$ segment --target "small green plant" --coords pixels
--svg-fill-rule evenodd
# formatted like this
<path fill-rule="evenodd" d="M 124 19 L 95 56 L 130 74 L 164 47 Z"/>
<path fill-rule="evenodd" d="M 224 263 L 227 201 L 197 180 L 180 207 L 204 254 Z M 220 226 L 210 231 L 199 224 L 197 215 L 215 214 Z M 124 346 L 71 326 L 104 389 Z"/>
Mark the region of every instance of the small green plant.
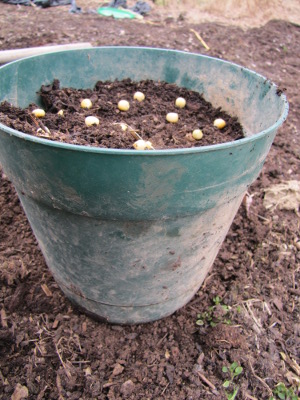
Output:
<path fill-rule="evenodd" d="M 222 367 L 222 372 L 228 375 L 228 379 L 224 380 L 223 386 L 225 389 L 229 389 L 234 391 L 230 392 L 225 391 L 227 399 L 228 400 L 233 400 L 235 399 L 237 395 L 240 387 L 235 384 L 234 379 L 238 376 L 243 372 L 243 368 L 236 362 L 233 362 L 229 367 L 225 366 Z"/>
<path fill-rule="evenodd" d="M 222 300 L 220 296 L 215 296 L 213 300 L 214 305 L 208 308 L 208 310 L 200 314 L 197 314 L 197 318 L 196 323 L 197 325 L 202 326 L 206 324 L 208 324 L 213 327 L 222 322 L 223 323 L 230 325 L 232 321 L 228 318 L 231 308 L 231 307 L 227 305 L 222 303 Z"/>
<path fill-rule="evenodd" d="M 273 392 L 274 396 L 271 396 L 269 400 L 278 400 L 276 399 L 285 400 L 299 400 L 299 398 L 297 394 L 292 387 L 288 388 L 286 387 L 284 383 L 281 382 L 277 384 L 273 390 Z"/>

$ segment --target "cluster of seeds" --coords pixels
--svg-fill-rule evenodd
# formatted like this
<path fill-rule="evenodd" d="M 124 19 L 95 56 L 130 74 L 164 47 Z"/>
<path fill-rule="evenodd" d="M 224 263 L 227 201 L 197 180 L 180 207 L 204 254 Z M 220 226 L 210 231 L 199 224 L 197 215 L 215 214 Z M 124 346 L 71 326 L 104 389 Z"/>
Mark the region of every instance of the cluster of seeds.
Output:
<path fill-rule="evenodd" d="M 169 83 L 162 81 L 145 80 L 136 82 L 129 79 L 110 81 L 97 81 L 94 88 L 80 89 L 69 87 L 61 88 L 59 80 L 55 79 L 52 83 L 42 86 L 38 92 L 42 106 L 31 103 L 26 108 L 21 108 L 7 102 L 0 103 L 0 123 L 24 133 L 54 141 L 75 145 L 90 146 L 101 148 L 142 150 L 191 148 L 219 144 L 234 141 L 244 137 L 243 128 L 236 117 L 228 114 L 219 107 L 215 107 L 203 98 L 202 93 L 179 87 L 174 83 Z"/>
<path fill-rule="evenodd" d="M 137 140 L 133 144 L 133 148 L 137 150 L 153 150 L 154 148 L 151 142 L 144 140 L 132 129 L 130 129 L 130 133 L 134 135 Z M 85 125 L 89 127 L 94 125 L 97 126 L 100 124 L 100 120 L 95 116 L 90 115 L 85 118 Z M 177 123 L 179 120 L 179 114 L 175 112 L 171 112 L 166 114 L 166 121 L 173 124 Z M 130 104 L 128 100 L 123 99 L 118 102 L 118 109 L 123 112 L 127 112 L 130 108 Z M 193 140 L 200 141 L 203 137 L 203 133 L 201 129 L 197 128 L 189 135 Z M 93 103 L 88 97 L 82 100 L 80 105 L 82 109 L 86 109 L 87 110 L 93 108 Z M 187 103 L 185 98 L 181 97 L 177 97 L 175 101 L 175 106 L 180 109 L 185 108 Z M 226 126 L 226 122 L 220 118 L 216 118 L 213 123 L 215 127 L 221 130 Z M 138 91 L 133 94 L 133 99 L 139 102 L 145 101 L 145 94 L 139 91 Z M 46 115 L 44 109 L 33 109 L 32 114 L 37 118 L 42 118 Z M 127 131 L 128 125 L 124 123 L 119 123 L 123 131 Z M 57 115 L 64 116 L 64 110 L 59 110 Z"/>

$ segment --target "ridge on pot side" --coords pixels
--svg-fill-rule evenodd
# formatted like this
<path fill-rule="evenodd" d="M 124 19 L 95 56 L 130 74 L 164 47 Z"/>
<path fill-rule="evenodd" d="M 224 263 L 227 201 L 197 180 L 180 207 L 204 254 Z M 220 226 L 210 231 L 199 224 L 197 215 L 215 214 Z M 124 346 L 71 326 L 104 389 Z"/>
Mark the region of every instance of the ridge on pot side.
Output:
<path fill-rule="evenodd" d="M 21 107 L 33 103 L 40 104 L 36 90 L 58 78 L 63 87 L 92 88 L 97 80 L 110 80 L 130 78 L 135 81 L 146 79 L 166 81 L 203 93 L 204 98 L 239 119 L 244 128 L 245 138 L 238 141 L 212 146 L 185 149 L 141 151 L 105 149 L 54 142 L 24 134 L 0 124 L 0 163 L 14 185 L 48 266 L 57 282 L 68 298 L 88 313 L 113 323 L 141 323 L 155 320 L 171 314 L 189 301 L 199 288 L 210 269 L 248 187 L 259 175 L 277 130 L 287 117 L 288 105 L 284 95 L 279 95 L 276 85 L 252 71 L 228 62 L 200 55 L 171 50 L 129 47 L 104 47 L 51 53 L 16 61 L 0 68 L 0 101 L 5 100 Z"/>

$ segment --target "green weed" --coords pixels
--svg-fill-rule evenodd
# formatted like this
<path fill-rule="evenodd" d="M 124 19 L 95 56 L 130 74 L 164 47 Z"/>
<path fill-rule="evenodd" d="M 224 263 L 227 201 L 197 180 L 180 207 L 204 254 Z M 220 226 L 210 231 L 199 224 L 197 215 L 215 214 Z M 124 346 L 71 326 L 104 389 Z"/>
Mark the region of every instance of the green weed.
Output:
<path fill-rule="evenodd" d="M 299 398 L 297 394 L 292 387 L 288 388 L 286 387 L 284 383 L 281 382 L 277 384 L 273 390 L 273 392 L 274 396 L 271 396 L 269 400 L 278 400 L 276 399 L 285 400 L 299 400 Z"/>
<path fill-rule="evenodd" d="M 196 323 L 197 325 L 202 326 L 206 324 L 208 324 L 213 327 L 222 322 L 222 323 L 230 325 L 232 321 L 228 318 L 230 313 L 231 307 L 227 305 L 222 303 L 222 301 L 221 297 L 217 296 L 212 299 L 214 300 L 213 301 L 214 305 L 208 308 L 208 310 L 200 314 L 197 314 L 197 318 Z"/>
<path fill-rule="evenodd" d="M 233 390 L 234 391 L 230 392 L 225 391 L 227 400 L 233 400 L 235 399 L 237 395 L 240 387 L 235 384 L 234 379 L 238 376 L 243 372 L 243 368 L 236 362 L 233 362 L 229 367 L 225 366 L 222 367 L 222 372 L 230 376 L 224 381 L 223 386 L 224 388 Z"/>

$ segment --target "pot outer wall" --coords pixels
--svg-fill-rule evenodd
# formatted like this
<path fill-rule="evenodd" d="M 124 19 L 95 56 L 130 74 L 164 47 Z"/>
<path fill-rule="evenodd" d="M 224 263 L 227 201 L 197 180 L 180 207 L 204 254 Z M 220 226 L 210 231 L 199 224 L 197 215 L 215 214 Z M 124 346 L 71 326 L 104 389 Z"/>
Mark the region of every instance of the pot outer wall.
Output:
<path fill-rule="evenodd" d="M 56 53 L 30 58 L 0 68 L 0 85 L 2 98 L 22 106 L 38 100 L 33 92 L 58 77 L 63 86 L 90 87 L 99 79 L 106 80 L 129 77 L 135 80 L 148 79 L 160 79 L 203 92 L 205 98 L 239 118 L 244 127 L 246 138 L 236 142 L 194 149 L 140 152 L 129 150 L 110 150 L 68 145 L 31 137 L 0 125 L 0 160 L 5 172 L 13 182 L 48 266 L 59 285 L 69 299 L 89 313 L 112 323 L 138 323 L 152 321 L 171 314 L 189 301 L 199 288 L 210 269 L 248 187 L 258 177 L 277 130 L 287 114 L 286 98 L 276 95 L 276 87 L 259 75 L 235 65 L 207 57 L 180 52 L 154 49 L 124 48 L 100 48 Z M 31 81 L 24 78 L 32 68 L 36 72 Z M 127 66 L 127 75 L 120 66 L 120 61 Z M 74 70 L 81 80 L 74 82 Z"/>

